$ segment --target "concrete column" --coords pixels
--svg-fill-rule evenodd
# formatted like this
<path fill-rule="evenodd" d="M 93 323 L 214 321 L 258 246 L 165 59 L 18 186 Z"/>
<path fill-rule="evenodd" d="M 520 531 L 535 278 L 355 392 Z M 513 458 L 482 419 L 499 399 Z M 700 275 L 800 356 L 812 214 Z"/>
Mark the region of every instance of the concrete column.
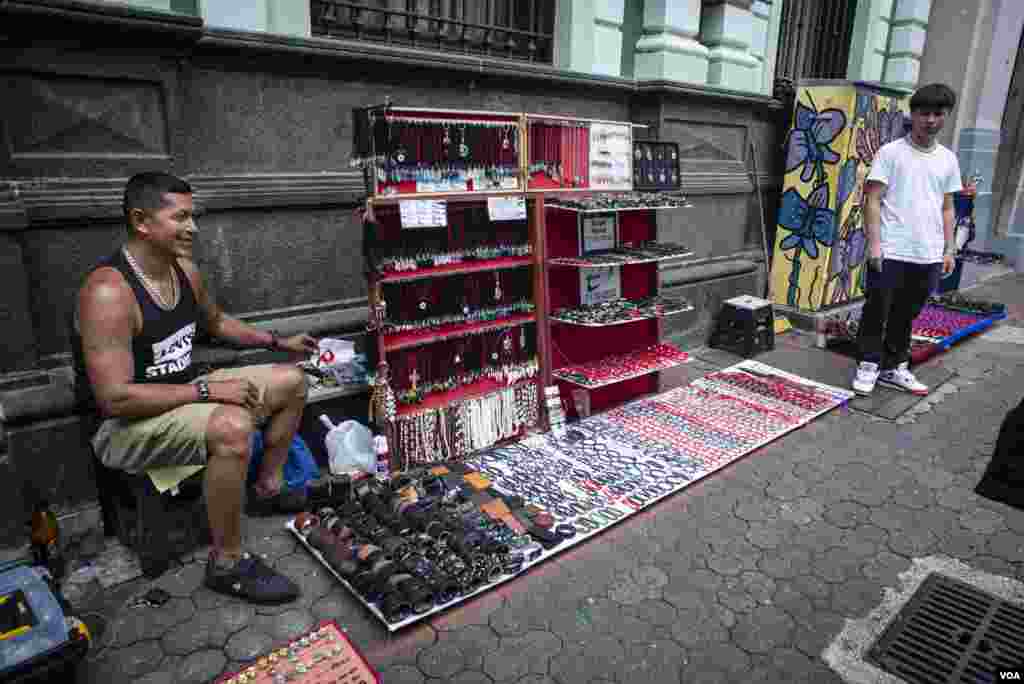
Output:
<path fill-rule="evenodd" d="M 310 4 L 309 0 L 266 0 L 267 6 L 267 30 L 272 33 L 283 35 L 302 37 L 311 37 L 311 25 Z"/>
<path fill-rule="evenodd" d="M 668 80 L 705 85 L 708 79 L 709 49 L 696 40 L 700 30 L 701 0 L 646 0 L 644 4 L 643 35 L 636 43 L 634 57 L 635 79 L 640 80 Z"/>
<path fill-rule="evenodd" d="M 889 36 L 894 0 L 858 0 L 853 31 L 851 37 L 850 55 L 848 63 L 847 78 L 851 80 L 882 81 Z"/>
<path fill-rule="evenodd" d="M 759 67 L 760 63 L 750 52 L 754 31 L 754 15 L 751 9 L 753 0 L 704 0 L 701 18 L 701 40 L 709 49 L 708 85 L 748 92 L 758 92 L 761 88 Z"/>
<path fill-rule="evenodd" d="M 559 0 L 557 17 L 558 51 L 556 63 L 560 68 L 572 71 L 610 76 L 620 76 L 622 72 L 622 31 L 624 19 L 624 0 Z"/>
<path fill-rule="evenodd" d="M 768 95 L 774 94 L 774 83 L 783 5 L 783 0 L 765 0 L 761 2 L 755 2 L 754 9 L 755 18 L 764 13 L 764 8 L 759 8 L 758 5 L 766 5 L 768 11 L 764 36 L 764 45 L 761 74 L 761 93 Z"/>
<path fill-rule="evenodd" d="M 886 60 L 883 75 L 883 83 L 899 88 L 912 89 L 918 86 L 921 58 L 924 53 L 925 43 L 932 0 L 897 0 L 893 11 Z"/>

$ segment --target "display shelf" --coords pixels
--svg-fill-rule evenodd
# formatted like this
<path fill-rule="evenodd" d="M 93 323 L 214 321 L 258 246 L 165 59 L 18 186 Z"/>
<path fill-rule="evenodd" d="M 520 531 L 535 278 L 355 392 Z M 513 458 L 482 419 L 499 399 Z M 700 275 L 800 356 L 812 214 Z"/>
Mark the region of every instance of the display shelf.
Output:
<path fill-rule="evenodd" d="M 658 344 L 653 347 L 626 354 L 613 355 L 600 360 L 580 365 L 568 366 L 554 370 L 552 374 L 556 379 L 588 389 L 596 389 L 678 366 L 689 361 L 689 354 L 669 344 Z M 579 377 L 582 373 L 595 373 L 602 372 L 607 375 L 602 381 L 588 382 Z M 659 351 L 657 359 L 644 360 L 655 350 Z M 641 367 L 637 368 L 638 363 Z"/>
<path fill-rule="evenodd" d="M 590 322 L 578 318 L 593 313 L 598 313 L 603 309 L 608 308 L 607 305 L 597 305 L 575 309 L 555 311 L 548 319 L 554 322 L 584 327 L 605 327 L 628 324 L 639 321 L 653 319 L 693 311 L 695 307 L 681 300 L 677 306 L 668 307 L 658 304 L 643 304 L 639 302 L 627 302 L 635 306 L 622 312 L 628 315 L 608 321 Z M 617 304 L 626 305 L 626 301 L 621 300 L 608 304 Z M 570 314 L 567 318 L 566 313 Z"/>
<path fill-rule="evenodd" d="M 368 199 L 368 202 L 378 206 L 384 206 L 397 203 L 406 200 L 420 200 L 435 199 L 470 202 L 482 197 L 500 197 L 521 196 L 526 193 L 520 189 L 501 190 L 477 190 L 411 193 L 399 193 L 388 195 L 378 195 Z"/>
<path fill-rule="evenodd" d="M 557 204 L 547 203 L 546 208 L 568 211 L 576 213 L 589 214 L 601 214 L 615 212 L 644 211 L 657 210 L 679 209 L 690 208 L 690 205 L 649 205 L 622 207 L 597 208 L 595 209 L 581 209 L 569 207 Z"/>
<path fill-rule="evenodd" d="M 640 255 L 643 249 L 636 250 L 624 250 L 623 252 L 594 254 L 586 256 L 574 257 L 558 257 L 549 259 L 548 264 L 554 266 L 578 268 L 604 268 L 616 266 L 652 263 L 683 259 L 693 256 L 693 251 L 680 252 L 668 255 L 644 257 Z"/>
<path fill-rule="evenodd" d="M 456 324 L 420 330 L 390 334 L 384 334 L 380 336 L 384 352 L 390 352 L 399 350 L 501 329 L 515 327 L 536 321 L 536 315 L 531 313 L 511 316 L 489 321 Z"/>
<path fill-rule="evenodd" d="M 399 405 L 397 409 L 397 418 L 400 419 L 417 415 L 429 411 L 457 404 L 461 402 L 481 397 L 506 388 L 536 382 L 533 378 L 510 384 L 506 382 L 489 378 L 484 378 L 472 383 L 444 392 L 430 394 L 421 402 L 414 404 Z"/>
<path fill-rule="evenodd" d="M 469 274 L 484 271 L 505 270 L 530 266 L 533 262 L 533 255 L 526 256 L 504 257 L 493 259 L 468 261 L 456 264 L 424 268 L 408 271 L 402 271 L 382 272 L 377 274 L 378 282 L 385 284 L 431 278 Z"/>

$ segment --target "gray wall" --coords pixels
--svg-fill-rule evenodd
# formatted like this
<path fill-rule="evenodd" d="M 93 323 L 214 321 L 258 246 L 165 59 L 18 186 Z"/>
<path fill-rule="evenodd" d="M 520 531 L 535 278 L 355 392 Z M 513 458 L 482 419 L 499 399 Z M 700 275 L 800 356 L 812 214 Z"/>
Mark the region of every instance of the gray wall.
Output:
<path fill-rule="evenodd" d="M 652 135 L 681 143 L 685 188 L 697 207 L 660 218 L 661 235 L 691 244 L 702 261 L 685 275 L 687 292 L 732 290 L 756 287 L 756 274 L 740 282 L 735 278 L 759 268 L 760 230 L 750 173 L 748 140 L 757 140 L 765 198 L 770 208 L 778 191 L 779 103 L 769 98 L 561 73 L 551 68 L 314 39 L 305 40 L 206 30 L 196 20 L 170 17 L 133 21 L 104 15 L 104 8 L 42 18 L 18 15 L 0 5 L 0 22 L 11 28 L 0 48 L 0 220 L 0 322 L 6 338 L 0 354 L 0 427 L 12 439 L 0 440 L 0 466 L 10 471 L 3 488 L 19 489 L 21 480 L 33 480 L 66 507 L 94 496 L 85 466 L 87 459 L 68 392 L 66 317 L 83 274 L 123 238 L 119 202 L 125 178 L 142 169 L 165 169 L 185 177 L 195 186 L 200 232 L 198 260 L 221 304 L 231 313 L 287 326 L 289 320 L 357 330 L 364 320 L 366 288 L 361 270 L 361 232 L 353 210 L 362 194 L 362 175 L 349 166 L 351 108 L 390 100 L 400 105 L 539 112 L 650 123 Z M 714 304 L 682 332 L 699 339 Z M 43 389 L 22 389 L 34 377 L 50 382 Z M 0 498 L 13 511 L 19 506 L 16 494 Z"/>

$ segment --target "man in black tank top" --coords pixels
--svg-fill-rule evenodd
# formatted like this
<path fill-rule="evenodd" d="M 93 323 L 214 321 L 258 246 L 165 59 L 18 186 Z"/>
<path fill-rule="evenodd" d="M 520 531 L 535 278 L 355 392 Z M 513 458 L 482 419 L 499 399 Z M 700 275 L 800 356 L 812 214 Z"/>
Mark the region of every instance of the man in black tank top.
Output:
<path fill-rule="evenodd" d="M 191 257 L 196 234 L 191 187 L 179 178 L 161 173 L 143 173 L 131 178 L 125 190 L 124 209 L 130 235 L 122 247 L 88 274 L 78 296 L 74 349 L 81 400 L 104 418 L 92 442 L 98 456 L 108 466 L 134 472 L 170 465 L 206 465 L 206 493 L 213 544 L 205 581 L 209 588 L 260 603 L 288 602 L 299 596 L 296 585 L 242 549 L 240 523 L 243 498 L 247 498 L 250 515 L 292 511 L 302 506 L 282 485 L 282 468 L 305 406 L 305 375 L 294 365 L 270 365 L 224 370 L 196 378 L 192 366 L 192 344 L 198 329 L 235 346 L 269 348 L 303 354 L 317 351 L 317 342 L 306 333 L 283 339 L 226 315 L 213 301 Z M 256 484 L 246 495 L 245 484 L 254 429 L 265 421 L 264 457 Z"/>

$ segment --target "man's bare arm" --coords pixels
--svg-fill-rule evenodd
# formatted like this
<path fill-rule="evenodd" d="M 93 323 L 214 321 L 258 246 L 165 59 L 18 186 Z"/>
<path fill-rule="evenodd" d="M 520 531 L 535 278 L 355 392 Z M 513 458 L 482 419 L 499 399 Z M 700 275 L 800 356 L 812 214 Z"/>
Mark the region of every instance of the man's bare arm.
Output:
<path fill-rule="evenodd" d="M 863 201 L 864 228 L 867 241 L 868 253 L 869 258 L 878 259 L 882 258 L 881 245 L 881 199 L 887 187 L 884 183 L 869 180 L 865 182 Z"/>
<path fill-rule="evenodd" d="M 942 212 L 944 241 L 944 255 L 955 256 L 957 248 L 955 242 L 955 207 L 952 193 L 945 193 Z"/>
<path fill-rule="evenodd" d="M 121 275 L 114 269 L 105 268 L 96 270 L 88 279 L 78 296 L 78 322 L 82 343 L 86 370 L 101 412 L 108 417 L 144 417 L 156 415 L 197 400 L 198 396 L 196 386 L 187 384 L 138 384 L 133 381 L 134 365 L 132 350 L 132 338 L 139 324 L 137 306 L 135 296 Z"/>

